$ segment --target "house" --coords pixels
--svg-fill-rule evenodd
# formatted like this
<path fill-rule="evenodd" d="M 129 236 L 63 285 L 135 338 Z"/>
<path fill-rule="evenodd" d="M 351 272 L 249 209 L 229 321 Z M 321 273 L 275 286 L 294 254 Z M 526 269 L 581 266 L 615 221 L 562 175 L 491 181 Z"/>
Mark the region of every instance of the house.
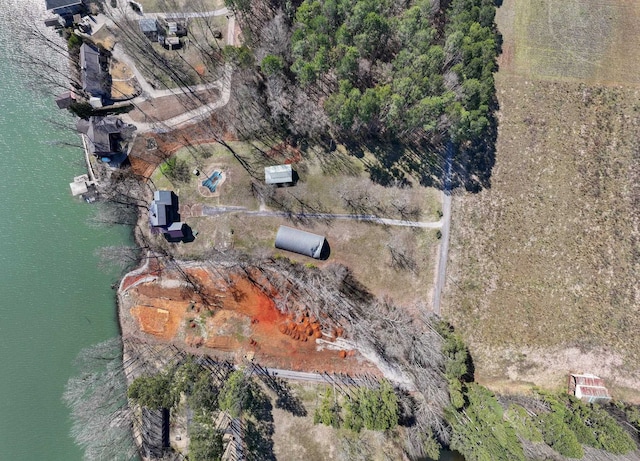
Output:
<path fill-rule="evenodd" d="M 59 109 L 68 109 L 76 100 L 76 96 L 72 91 L 68 91 L 56 97 L 55 101 Z"/>
<path fill-rule="evenodd" d="M 185 224 L 180 221 L 178 198 L 172 191 L 162 190 L 154 191 L 154 198 L 149 207 L 149 220 L 152 233 L 163 233 L 167 239 L 182 239 L 185 235 Z"/>
<path fill-rule="evenodd" d="M 45 5 L 47 10 L 55 14 L 71 18 L 75 14 L 83 13 L 85 10 L 84 0 L 45 0 Z"/>
<path fill-rule="evenodd" d="M 275 166 L 265 167 L 264 171 L 265 175 L 265 180 L 266 184 L 285 185 L 291 185 L 295 183 L 294 174 L 295 173 L 290 165 L 277 165 Z"/>
<path fill-rule="evenodd" d="M 93 46 L 83 42 L 80 48 L 80 68 L 82 88 L 90 97 L 100 100 L 100 108 L 103 97 L 107 96 L 111 93 L 108 89 L 110 84 L 109 79 L 109 75 L 107 69 L 107 58 L 102 56 L 99 50 Z M 95 106 L 95 102 L 91 104 Z"/>
<path fill-rule="evenodd" d="M 93 116 L 88 120 L 80 119 L 76 125 L 77 131 L 84 135 L 87 147 L 91 154 L 114 167 L 119 165 L 126 159 L 127 155 L 123 148 L 122 144 L 132 136 L 135 126 L 127 124 L 118 118 L 113 116 Z"/>
<path fill-rule="evenodd" d="M 139 20 L 139 24 L 140 30 L 149 40 L 154 41 L 158 41 L 158 27 L 157 20 L 152 18 L 145 18 Z"/>
<path fill-rule="evenodd" d="M 597 402 L 601 403 L 610 401 L 612 398 L 604 384 L 604 380 L 592 374 L 570 374 L 569 379 L 569 393 L 575 395 L 575 397 L 589 403 L 593 403 Z"/>
<path fill-rule="evenodd" d="M 327 259 L 329 255 L 330 251 L 328 243 L 325 237 L 297 229 L 284 226 L 280 226 L 276 236 L 275 243 L 276 248 L 285 250 L 311 257 L 317 259 Z"/>

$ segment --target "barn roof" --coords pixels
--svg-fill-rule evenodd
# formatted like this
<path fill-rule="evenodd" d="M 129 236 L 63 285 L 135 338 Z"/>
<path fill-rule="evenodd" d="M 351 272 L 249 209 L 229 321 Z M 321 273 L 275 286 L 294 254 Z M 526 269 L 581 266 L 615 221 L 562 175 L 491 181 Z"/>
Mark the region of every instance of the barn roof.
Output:
<path fill-rule="evenodd" d="M 599 400 L 610 400 L 611 398 L 607 388 L 605 386 L 604 380 L 592 374 L 571 374 L 570 387 L 570 391 L 578 398 L 587 400 L 591 402 Z"/>
<path fill-rule="evenodd" d="M 319 260 L 323 257 L 323 253 L 328 247 L 325 237 L 316 234 L 285 226 L 280 226 L 275 239 L 275 247 L 281 249 L 297 253 L 312 257 Z"/>

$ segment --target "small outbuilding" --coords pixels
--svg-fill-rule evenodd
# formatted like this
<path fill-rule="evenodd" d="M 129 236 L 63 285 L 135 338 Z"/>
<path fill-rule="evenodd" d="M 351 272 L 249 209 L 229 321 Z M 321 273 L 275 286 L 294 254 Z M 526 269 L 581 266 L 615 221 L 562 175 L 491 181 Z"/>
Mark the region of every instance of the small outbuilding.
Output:
<path fill-rule="evenodd" d="M 291 165 L 277 165 L 275 166 L 265 167 L 264 171 L 265 173 L 265 180 L 266 184 L 283 185 L 290 185 L 294 184 L 294 172 Z"/>
<path fill-rule="evenodd" d="M 68 92 L 63 93 L 56 97 L 55 101 L 59 109 L 68 109 L 75 101 L 76 103 L 76 98 L 75 93 L 71 91 L 66 91 Z"/>
<path fill-rule="evenodd" d="M 589 403 L 602 403 L 610 401 L 612 399 L 605 385 L 604 380 L 592 374 L 570 374 L 569 379 L 569 393 L 574 395 L 577 398 Z"/>
<path fill-rule="evenodd" d="M 304 255 L 317 259 L 327 259 L 329 255 L 330 251 L 328 243 L 325 237 L 301 230 L 285 226 L 280 226 L 276 236 L 275 243 L 276 248 Z"/>
<path fill-rule="evenodd" d="M 158 27 L 157 20 L 153 18 L 145 18 L 139 20 L 139 26 L 141 31 L 149 40 L 153 41 L 157 41 L 158 37 Z"/>

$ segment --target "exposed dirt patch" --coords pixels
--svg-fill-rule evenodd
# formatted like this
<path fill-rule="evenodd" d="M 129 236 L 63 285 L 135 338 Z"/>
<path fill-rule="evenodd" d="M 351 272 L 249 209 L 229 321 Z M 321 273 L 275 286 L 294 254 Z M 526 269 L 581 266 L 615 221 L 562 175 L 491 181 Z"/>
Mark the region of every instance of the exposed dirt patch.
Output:
<path fill-rule="evenodd" d="M 138 328 L 143 334 L 180 345 L 199 348 L 210 355 L 226 355 L 237 360 L 248 355 L 264 365 L 295 370 L 338 372 L 363 372 L 376 373 L 376 369 L 354 351 L 347 351 L 331 347 L 333 339 L 341 334 L 340 330 L 323 331 L 316 319 L 310 317 L 302 310 L 296 315 L 285 315 L 278 311 L 272 299 L 261 289 L 244 277 L 236 275 L 226 280 L 208 269 L 192 267 L 184 271 L 198 287 L 198 294 L 176 274 L 164 271 L 160 279 L 153 282 L 143 282 L 130 287 L 123 297 L 123 314 L 130 313 Z M 140 336 L 138 331 L 123 331 L 124 335 Z M 323 339 L 322 345 L 315 341 Z M 136 278 L 145 276 L 139 273 Z"/>

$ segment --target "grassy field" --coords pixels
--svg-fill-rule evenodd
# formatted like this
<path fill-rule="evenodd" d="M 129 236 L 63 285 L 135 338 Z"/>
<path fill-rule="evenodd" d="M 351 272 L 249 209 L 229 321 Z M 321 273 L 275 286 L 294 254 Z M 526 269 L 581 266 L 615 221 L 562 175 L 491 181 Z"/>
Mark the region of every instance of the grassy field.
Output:
<path fill-rule="evenodd" d="M 174 246 L 173 251 L 183 257 L 197 257 L 210 248 L 224 249 L 233 248 L 264 256 L 281 255 L 303 263 L 312 263 L 320 267 L 336 261 L 349 266 L 360 281 L 380 296 L 387 295 L 399 302 L 411 305 L 417 300 L 430 301 L 437 242 L 436 230 L 382 225 L 364 222 L 333 219 L 306 219 L 264 216 L 260 217 L 239 212 L 207 216 L 184 214 L 183 218 L 198 234 L 195 242 Z M 370 213 L 382 217 L 402 219 L 396 208 L 405 205 L 414 212 L 410 219 L 438 222 L 440 205 L 437 191 L 419 186 L 408 188 L 386 188 L 373 184 L 359 161 L 338 152 L 330 156 L 309 152 L 294 168 L 300 172 L 300 180 L 294 187 L 267 189 L 272 198 L 264 199 L 263 209 L 279 211 L 283 202 L 292 212 L 355 213 Z M 205 145 L 179 151 L 176 155 L 177 159 L 188 163 L 190 171 L 197 167 L 201 172 L 200 176 L 191 175 L 188 182 L 172 182 L 157 169 L 151 179 L 157 189 L 172 189 L 179 195 L 181 207 L 189 209 L 200 206 L 240 206 L 249 211 L 259 210 L 261 203 L 252 192 L 252 183 L 263 185 L 263 165 L 278 163 L 247 143 L 231 142 L 235 154 L 254 167 L 253 178 L 229 151 L 219 145 Z M 274 249 L 274 239 L 280 225 L 292 226 L 326 236 L 331 248 L 331 257 L 325 262 Z M 226 177 L 213 198 L 198 185 L 215 170 L 224 172 Z M 352 197 L 359 205 L 358 209 L 346 205 L 343 196 Z"/>
<path fill-rule="evenodd" d="M 510 24 L 504 21 L 500 24 L 505 28 L 512 28 L 515 35 L 514 66 L 518 74 L 567 81 L 578 81 L 594 84 L 640 85 L 640 64 L 637 59 L 637 51 L 640 46 L 640 28 L 636 27 L 640 15 L 640 3 L 623 0 L 523 0 L 517 2 L 517 8 L 511 6 L 511 2 L 507 0 L 501 9 L 511 11 Z M 501 11 L 500 15 L 507 15 L 507 11 Z M 505 35 L 510 32 L 502 30 Z"/>
<path fill-rule="evenodd" d="M 504 51 L 496 81 L 501 111 L 496 163 L 492 173 L 491 188 L 476 195 L 460 195 L 454 198 L 449 277 L 444 295 L 444 314 L 460 329 L 471 346 L 479 380 L 505 388 L 505 383 L 517 381 L 553 387 L 564 386 L 568 371 L 601 374 L 620 395 L 638 400 L 637 382 L 640 377 L 640 295 L 638 284 L 640 273 L 640 111 L 637 66 L 640 47 L 622 58 L 620 50 L 610 51 L 627 31 L 631 42 L 636 41 L 640 9 L 629 2 L 504 1 L 497 18 L 504 37 Z M 559 20 L 567 24 L 561 31 L 555 25 Z M 603 33 L 598 44 L 592 34 Z"/>

